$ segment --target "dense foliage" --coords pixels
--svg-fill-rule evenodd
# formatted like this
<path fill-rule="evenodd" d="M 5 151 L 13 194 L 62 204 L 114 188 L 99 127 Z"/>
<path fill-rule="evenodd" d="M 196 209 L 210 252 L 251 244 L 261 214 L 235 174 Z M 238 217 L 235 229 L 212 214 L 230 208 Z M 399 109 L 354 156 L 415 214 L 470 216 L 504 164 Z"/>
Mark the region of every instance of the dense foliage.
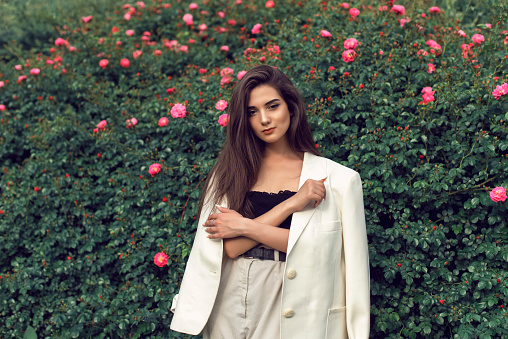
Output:
<path fill-rule="evenodd" d="M 225 105 L 241 72 L 263 62 L 281 68 L 303 92 L 316 142 L 323 155 L 360 172 L 363 182 L 371 265 L 372 311 L 371 334 L 372 338 L 490 338 L 507 336 L 508 250 L 506 189 L 508 185 L 508 89 L 507 6 L 490 0 L 480 9 L 469 6 L 458 12 L 427 0 L 401 4 L 360 1 L 202 1 L 189 5 L 188 1 L 149 1 L 126 5 L 117 1 L 78 2 L 74 10 L 54 12 L 43 20 L 32 20 L 32 15 L 6 17 L 15 27 L 2 35 L 0 72 L 0 337 L 181 338 L 185 336 L 169 330 L 171 301 L 178 288 L 196 229 L 196 209 L 202 185 L 221 147 L 227 122 Z M 20 0 L 10 4 L 11 14 L 32 11 Z"/>

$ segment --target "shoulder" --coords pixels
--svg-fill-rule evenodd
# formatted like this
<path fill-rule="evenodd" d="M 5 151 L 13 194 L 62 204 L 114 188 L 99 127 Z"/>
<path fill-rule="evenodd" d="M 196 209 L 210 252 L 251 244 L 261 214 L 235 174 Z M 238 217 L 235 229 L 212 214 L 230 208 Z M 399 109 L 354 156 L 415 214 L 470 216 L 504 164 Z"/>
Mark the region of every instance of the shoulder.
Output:
<path fill-rule="evenodd" d="M 322 157 L 323 156 L 310 155 L 310 158 L 313 158 L 313 160 L 319 162 L 323 167 L 327 174 L 335 177 L 339 177 L 345 180 L 350 180 L 355 178 L 359 178 L 358 172 L 335 161 L 328 158 Z"/>

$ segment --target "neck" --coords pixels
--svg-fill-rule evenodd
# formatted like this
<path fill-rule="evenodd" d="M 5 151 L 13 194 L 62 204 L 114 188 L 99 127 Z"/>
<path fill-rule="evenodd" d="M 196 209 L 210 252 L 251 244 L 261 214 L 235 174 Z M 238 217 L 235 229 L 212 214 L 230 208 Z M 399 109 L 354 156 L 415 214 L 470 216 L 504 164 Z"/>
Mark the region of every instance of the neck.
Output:
<path fill-rule="evenodd" d="M 275 158 L 273 157 L 280 158 L 280 157 L 287 158 L 292 158 L 296 157 L 300 158 L 300 154 L 292 150 L 288 144 L 287 140 L 283 139 L 278 142 L 271 144 L 265 144 L 265 148 L 263 157 L 266 158 Z"/>

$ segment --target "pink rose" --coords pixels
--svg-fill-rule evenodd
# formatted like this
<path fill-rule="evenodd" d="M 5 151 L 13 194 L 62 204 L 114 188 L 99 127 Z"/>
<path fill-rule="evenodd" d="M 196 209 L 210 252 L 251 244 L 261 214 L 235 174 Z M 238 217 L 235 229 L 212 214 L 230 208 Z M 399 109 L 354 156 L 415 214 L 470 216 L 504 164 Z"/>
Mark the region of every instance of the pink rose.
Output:
<path fill-rule="evenodd" d="M 485 26 L 490 29 L 492 28 L 492 25 L 488 23 L 486 23 Z"/>
<path fill-rule="evenodd" d="M 150 165 L 149 170 L 149 172 L 153 178 L 157 172 L 158 174 L 161 170 L 161 165 L 157 163 L 153 163 L 155 164 Z"/>
<path fill-rule="evenodd" d="M 225 15 L 224 12 L 220 11 L 216 14 L 222 19 L 224 19 Z"/>
<path fill-rule="evenodd" d="M 127 120 L 126 119 L 126 124 L 127 124 L 126 128 L 128 129 L 134 127 L 138 122 L 136 118 L 132 118 Z"/>
<path fill-rule="evenodd" d="M 197 4 L 196 3 L 193 3 L 189 4 L 189 9 L 191 10 L 195 10 L 199 8 Z"/>
<path fill-rule="evenodd" d="M 124 33 L 129 36 L 135 35 L 134 34 L 134 30 L 128 30 Z"/>
<path fill-rule="evenodd" d="M 133 52 L 133 58 L 136 59 L 140 56 L 142 55 L 142 51 L 138 50 L 137 50 Z"/>
<path fill-rule="evenodd" d="M 431 7 L 429 10 L 430 13 L 440 13 L 440 9 L 441 8 L 437 7 L 433 6 L 435 7 Z"/>
<path fill-rule="evenodd" d="M 230 75 L 228 75 L 223 77 L 222 76 L 220 84 L 222 85 L 227 84 L 231 82 L 232 78 Z"/>
<path fill-rule="evenodd" d="M 434 101 L 435 101 L 435 99 L 433 95 L 431 94 L 426 93 L 422 95 L 424 103 L 428 103 Z"/>
<path fill-rule="evenodd" d="M 167 125 L 169 121 L 166 117 L 161 117 L 158 123 L 158 125 L 161 127 L 163 127 Z"/>
<path fill-rule="evenodd" d="M 123 58 L 122 60 L 121 58 L 120 65 L 124 68 L 128 68 L 130 67 L 130 63 L 129 59 L 125 58 Z"/>
<path fill-rule="evenodd" d="M 100 59 L 99 66 L 104 69 L 105 69 L 109 62 L 107 59 L 102 59 L 101 61 Z"/>
<path fill-rule="evenodd" d="M 465 32 L 462 30 L 460 30 L 456 33 L 459 35 L 463 37 L 466 37 L 467 36 Z"/>
<path fill-rule="evenodd" d="M 221 46 L 221 51 L 225 51 L 225 52 L 229 51 L 229 47 L 224 45 L 225 46 Z"/>
<path fill-rule="evenodd" d="M 55 41 L 55 45 L 58 46 L 64 45 L 66 46 L 68 45 L 68 41 L 63 39 L 64 38 L 57 38 Z"/>
<path fill-rule="evenodd" d="M 81 17 L 81 21 L 84 23 L 87 23 L 91 21 L 93 17 L 94 16 L 89 15 L 91 16 L 87 16 Z"/>
<path fill-rule="evenodd" d="M 434 48 L 441 49 L 441 47 L 438 43 L 431 39 L 426 42 L 426 43 L 429 47 Z"/>
<path fill-rule="evenodd" d="M 185 22 L 187 26 L 188 24 L 188 26 L 193 25 L 193 16 L 190 14 L 185 14 L 183 17 L 184 22 Z"/>
<path fill-rule="evenodd" d="M 182 46 L 180 46 L 179 51 L 184 53 L 188 53 L 188 46 L 184 45 Z"/>
<path fill-rule="evenodd" d="M 399 15 L 403 15 L 405 14 L 405 10 L 404 6 L 400 5 L 393 5 L 391 12 L 392 11 L 393 11 L 397 13 Z"/>
<path fill-rule="evenodd" d="M 162 52 L 161 51 L 156 49 L 155 51 L 154 49 L 153 55 L 158 56 L 162 55 Z"/>
<path fill-rule="evenodd" d="M 40 73 L 40 69 L 38 68 L 34 68 L 30 70 L 30 74 L 33 75 L 38 75 Z"/>
<path fill-rule="evenodd" d="M 227 114 L 223 114 L 219 117 L 218 121 L 219 125 L 223 126 L 221 127 L 226 127 L 229 121 L 229 115 Z"/>
<path fill-rule="evenodd" d="M 321 30 L 320 35 L 321 33 L 322 38 L 323 37 L 331 38 L 332 36 L 333 35 L 329 32 L 325 30 Z"/>
<path fill-rule="evenodd" d="M 260 33 L 260 29 L 262 28 L 262 24 L 259 24 L 259 23 L 255 25 L 254 26 L 251 31 L 252 34 L 256 34 Z"/>
<path fill-rule="evenodd" d="M 241 80 L 243 77 L 247 72 L 245 71 L 240 71 L 237 76 L 238 80 Z"/>
<path fill-rule="evenodd" d="M 433 73 L 436 69 L 434 65 L 430 63 L 426 65 L 428 66 L 428 68 L 427 72 L 429 73 Z"/>
<path fill-rule="evenodd" d="M 381 11 L 388 11 L 388 6 L 380 6 L 378 10 Z"/>
<path fill-rule="evenodd" d="M 107 121 L 105 120 L 103 120 L 99 122 L 97 126 L 97 128 L 102 129 L 104 129 L 107 124 Z"/>
<path fill-rule="evenodd" d="M 354 50 L 349 49 L 349 50 L 344 51 L 342 55 L 343 60 L 347 63 L 351 62 L 355 60 L 356 54 Z"/>
<path fill-rule="evenodd" d="M 227 101 L 223 100 L 221 100 L 217 102 L 215 108 L 218 110 L 223 111 L 228 105 Z"/>
<path fill-rule="evenodd" d="M 143 1 L 140 1 L 136 2 L 136 5 L 141 9 L 143 9 L 145 7 L 145 3 Z"/>
<path fill-rule="evenodd" d="M 265 8 L 273 8 L 275 5 L 274 1 L 270 0 L 265 3 Z"/>
<path fill-rule="evenodd" d="M 496 88 L 492 93 L 495 99 L 498 100 L 501 96 L 506 95 L 508 94 L 508 84 L 506 83 L 502 84 L 504 85 L 496 86 Z"/>
<path fill-rule="evenodd" d="M 2 104 L 0 104 L 0 111 L 5 111 L 6 110 L 6 106 Z"/>
<path fill-rule="evenodd" d="M 475 56 L 475 55 L 471 49 L 474 45 L 473 43 L 469 44 L 462 44 L 461 47 L 463 53 L 462 54 L 463 58 L 467 58 L 466 59 L 470 58 L 474 58 Z"/>
<path fill-rule="evenodd" d="M 348 9 L 350 7 L 348 3 L 341 3 L 340 6 L 342 8 Z"/>
<path fill-rule="evenodd" d="M 500 202 L 498 201 L 504 202 L 507 198 L 506 188 L 499 186 L 499 187 L 495 187 L 490 193 L 490 195 L 491 199 L 495 202 Z"/>
<path fill-rule="evenodd" d="M 179 103 L 178 103 L 174 105 L 171 110 L 171 116 L 174 118 L 184 118 L 186 115 L 186 107 L 183 105 Z"/>
<path fill-rule="evenodd" d="M 206 28 L 208 28 L 206 24 L 200 24 L 199 26 L 198 24 L 198 28 L 200 31 L 204 31 L 208 29 Z"/>
<path fill-rule="evenodd" d="M 161 252 L 158 252 L 154 257 L 154 263 L 159 267 L 163 267 L 167 265 L 167 263 L 169 256 Z"/>
<path fill-rule="evenodd" d="M 124 15 L 124 19 L 128 21 L 131 19 L 131 14 L 129 13 L 125 13 Z"/>
<path fill-rule="evenodd" d="M 353 50 L 357 47 L 358 43 L 356 39 L 354 38 L 350 38 L 344 41 L 344 48 L 348 50 Z"/>
<path fill-rule="evenodd" d="M 18 64 L 19 65 L 15 65 L 14 67 L 16 71 L 17 69 L 19 72 L 22 68 L 22 66 Z"/>
<path fill-rule="evenodd" d="M 220 75 L 224 77 L 225 76 L 232 75 L 234 71 L 232 71 L 234 70 L 228 67 L 223 68 L 220 72 Z"/>
<path fill-rule="evenodd" d="M 406 24 L 404 23 L 410 22 L 409 18 L 407 16 L 405 20 L 404 18 L 400 20 L 400 26 L 402 27 Z"/>
<path fill-rule="evenodd" d="M 356 8 L 351 8 L 349 11 L 349 13 L 352 18 L 356 18 L 360 13 L 360 11 Z"/>
<path fill-rule="evenodd" d="M 18 77 L 17 83 L 19 83 L 26 79 L 27 77 L 26 75 L 22 75 Z"/>
<path fill-rule="evenodd" d="M 93 132 L 96 133 L 98 133 L 99 129 L 98 128 L 94 128 Z"/>
<path fill-rule="evenodd" d="M 431 90 L 433 89 L 430 87 L 424 87 L 421 92 L 422 93 L 427 94 L 431 94 L 431 95 L 435 93 L 436 92 Z"/>
<path fill-rule="evenodd" d="M 1 88 L 5 85 L 4 81 L 0 81 L 0 88 Z"/>
<path fill-rule="evenodd" d="M 480 34 L 474 34 L 472 37 L 472 41 L 477 44 L 481 44 L 481 42 L 485 41 L 484 36 Z"/>

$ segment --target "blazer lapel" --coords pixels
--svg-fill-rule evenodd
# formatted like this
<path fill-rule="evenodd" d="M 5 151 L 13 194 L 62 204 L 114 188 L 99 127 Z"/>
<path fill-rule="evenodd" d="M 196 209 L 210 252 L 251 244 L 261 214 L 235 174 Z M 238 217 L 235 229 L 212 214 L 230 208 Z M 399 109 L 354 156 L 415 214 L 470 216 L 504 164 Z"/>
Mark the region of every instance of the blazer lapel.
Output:
<path fill-rule="evenodd" d="M 287 254 L 289 255 L 299 237 L 308 223 L 310 219 L 316 210 L 313 206 L 313 202 L 310 202 L 305 208 L 300 211 L 293 214 L 290 230 L 288 241 Z M 325 178 L 327 174 L 321 162 L 319 157 L 305 151 L 304 156 L 303 165 L 299 183 L 299 190 L 307 179 L 319 180 Z"/>

